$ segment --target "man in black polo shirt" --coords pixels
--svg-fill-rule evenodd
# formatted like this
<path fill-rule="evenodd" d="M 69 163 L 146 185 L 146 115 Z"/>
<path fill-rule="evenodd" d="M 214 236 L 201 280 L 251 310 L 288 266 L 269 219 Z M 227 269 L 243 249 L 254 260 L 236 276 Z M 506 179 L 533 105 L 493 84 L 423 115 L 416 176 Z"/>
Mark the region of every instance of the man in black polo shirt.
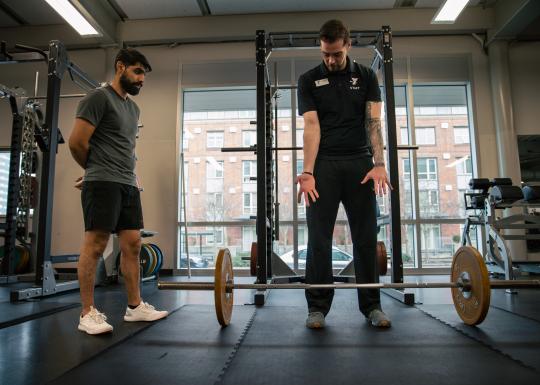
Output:
<path fill-rule="evenodd" d="M 296 178 L 300 186 L 298 196 L 299 202 L 303 194 L 307 208 L 308 244 L 306 270 L 306 283 L 333 283 L 331 252 L 333 231 L 340 202 L 344 205 L 351 231 L 356 281 L 360 283 L 378 282 L 378 273 L 376 259 L 376 194 L 386 194 L 389 183 L 384 161 L 381 127 L 381 96 L 376 75 L 372 70 L 354 62 L 347 55 L 351 47 L 349 31 L 340 20 L 330 20 L 323 25 L 320 31 L 321 48 L 323 63 L 303 74 L 298 81 L 299 112 L 304 118 L 304 172 Z M 325 317 L 330 309 L 334 293 L 333 289 L 317 290 L 306 290 L 309 314 L 305 325 L 310 328 L 322 328 L 325 324 Z M 379 289 L 358 289 L 359 308 L 371 324 L 378 327 L 390 327 L 390 320 L 381 310 Z"/>

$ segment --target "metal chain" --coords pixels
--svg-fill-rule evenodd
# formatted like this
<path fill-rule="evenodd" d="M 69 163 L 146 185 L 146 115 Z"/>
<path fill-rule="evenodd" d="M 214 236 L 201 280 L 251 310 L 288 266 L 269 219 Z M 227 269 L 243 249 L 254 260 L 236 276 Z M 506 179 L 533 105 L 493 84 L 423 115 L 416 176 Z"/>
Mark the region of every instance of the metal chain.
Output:
<path fill-rule="evenodd" d="M 20 176 L 20 188 L 17 211 L 17 228 L 20 235 L 24 234 L 24 238 L 27 238 L 28 232 L 28 223 L 31 206 L 32 190 L 32 177 L 34 165 L 34 154 L 37 149 L 37 145 L 35 141 L 35 129 L 42 126 L 41 115 L 41 105 L 29 99 L 23 107 L 23 128 Z"/>

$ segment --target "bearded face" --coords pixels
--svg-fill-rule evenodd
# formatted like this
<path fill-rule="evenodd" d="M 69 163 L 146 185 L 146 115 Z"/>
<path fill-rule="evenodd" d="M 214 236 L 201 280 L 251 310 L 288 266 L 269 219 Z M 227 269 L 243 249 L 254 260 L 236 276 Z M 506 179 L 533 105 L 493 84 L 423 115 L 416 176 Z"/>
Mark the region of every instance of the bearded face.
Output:
<path fill-rule="evenodd" d="M 131 68 L 127 67 L 121 75 L 120 80 L 120 84 L 123 90 L 129 94 L 134 96 L 138 94 L 143 85 L 143 80 L 135 78 L 130 74 L 129 69 Z"/>

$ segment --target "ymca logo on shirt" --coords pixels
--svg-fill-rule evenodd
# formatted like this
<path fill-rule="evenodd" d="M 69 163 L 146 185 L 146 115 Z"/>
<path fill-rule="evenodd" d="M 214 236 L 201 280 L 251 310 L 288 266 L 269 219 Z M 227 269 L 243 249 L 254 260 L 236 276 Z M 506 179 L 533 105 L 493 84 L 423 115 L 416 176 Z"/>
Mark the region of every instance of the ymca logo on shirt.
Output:
<path fill-rule="evenodd" d="M 350 81 L 351 84 L 350 89 L 353 90 L 358 90 L 361 88 L 358 86 L 358 82 L 359 78 L 355 77 L 352 77 Z"/>

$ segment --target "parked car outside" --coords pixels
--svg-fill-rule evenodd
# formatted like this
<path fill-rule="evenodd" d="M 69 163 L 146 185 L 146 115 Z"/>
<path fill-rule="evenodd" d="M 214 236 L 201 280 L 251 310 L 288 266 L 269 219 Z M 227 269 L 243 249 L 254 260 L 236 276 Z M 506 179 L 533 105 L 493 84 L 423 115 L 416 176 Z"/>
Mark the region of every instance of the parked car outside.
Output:
<path fill-rule="evenodd" d="M 349 262 L 353 260 L 353 256 L 346 252 L 332 245 L 332 264 L 333 268 L 341 269 L 347 266 Z M 303 245 L 298 247 L 298 269 L 305 269 L 307 252 L 307 246 Z M 294 264 L 293 254 L 293 250 L 285 253 L 280 256 L 280 257 L 289 267 L 293 268 Z"/>

